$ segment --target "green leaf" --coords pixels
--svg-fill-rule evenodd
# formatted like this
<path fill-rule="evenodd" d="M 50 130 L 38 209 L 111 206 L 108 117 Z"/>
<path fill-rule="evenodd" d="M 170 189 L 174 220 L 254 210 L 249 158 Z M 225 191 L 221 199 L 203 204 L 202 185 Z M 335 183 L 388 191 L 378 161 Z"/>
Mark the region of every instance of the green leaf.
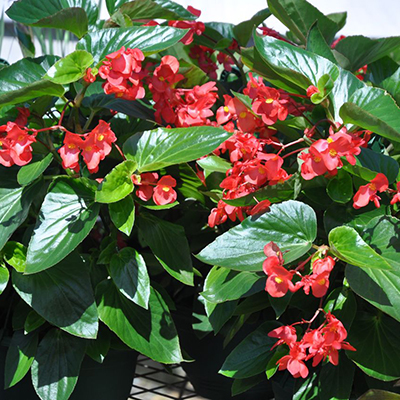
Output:
<path fill-rule="evenodd" d="M 261 10 L 254 15 L 251 19 L 244 21 L 233 27 L 233 33 L 240 46 L 247 46 L 252 34 L 254 27 L 258 27 L 261 23 L 271 15 L 270 9 L 266 8 Z"/>
<path fill-rule="evenodd" d="M 3 247 L 14 232 L 25 220 L 28 214 L 32 202 L 41 186 L 41 183 L 34 184 L 26 187 L 20 187 L 16 184 L 7 184 L 3 182 L 0 185 L 0 249 L 4 248 Z"/>
<path fill-rule="evenodd" d="M 231 389 L 232 396 L 235 396 L 239 394 L 243 393 L 262 382 L 265 380 L 265 376 L 262 374 L 260 374 L 249 378 L 239 379 L 235 379 L 232 385 L 232 391 Z"/>
<path fill-rule="evenodd" d="M 129 0 L 105 0 L 107 9 L 110 15 L 114 14 L 115 10 L 117 10 L 123 4 Z"/>
<path fill-rule="evenodd" d="M 52 324 L 57 326 L 69 333 L 77 336 L 92 339 L 96 337 L 98 328 L 98 318 L 89 273 L 89 266 L 85 264 L 80 256 L 75 253 L 73 253 L 50 269 L 31 275 L 23 275 L 13 270 L 12 276 L 13 286 L 23 300 L 29 305 L 40 315 Z"/>
<path fill-rule="evenodd" d="M 367 181 L 369 181 L 375 178 L 377 173 L 383 173 L 387 177 L 390 184 L 396 181 L 399 171 L 399 164 L 391 157 L 371 150 L 367 148 L 362 148 L 361 153 L 356 158 L 356 165 L 352 165 L 348 163 L 345 163 L 343 168 L 350 173 L 359 177 Z"/>
<path fill-rule="evenodd" d="M 331 43 L 340 27 L 336 22 L 323 14 L 316 8 L 305 0 L 268 0 L 268 6 L 273 15 L 278 19 L 305 45 L 307 34 L 316 20 L 324 37 L 328 43 Z"/>
<path fill-rule="evenodd" d="M 316 54 L 325 58 L 334 63 L 336 63 L 336 60 L 332 51 L 330 47 L 327 43 L 320 30 L 316 21 L 311 27 L 308 33 L 307 38 L 307 45 L 306 49 Z"/>
<path fill-rule="evenodd" d="M 221 128 L 203 126 L 199 127 L 181 128 L 172 129 L 160 128 L 150 131 L 146 131 L 141 134 L 137 134 L 128 139 L 123 146 L 125 156 L 129 159 L 137 161 L 139 172 L 154 171 L 172 165 L 192 161 L 210 153 L 218 147 L 218 146 L 232 135 Z"/>
<path fill-rule="evenodd" d="M 237 300 L 224 302 L 225 303 L 212 303 L 204 299 L 204 307 L 205 305 L 206 314 L 211 325 L 215 335 L 218 333 L 228 320 L 232 317 L 235 310 L 237 304 Z"/>
<path fill-rule="evenodd" d="M 94 189 L 86 183 L 90 181 L 79 179 L 58 179 L 51 186 L 48 193 L 45 198 L 40 211 L 37 223 L 29 244 L 27 256 L 27 263 L 25 273 L 31 274 L 39 272 L 51 267 L 60 261 L 75 249 L 89 233 L 93 227 L 96 221 L 100 206 L 94 202 Z"/>
<path fill-rule="evenodd" d="M 359 235 L 355 229 L 347 226 L 340 226 L 330 231 L 329 236 L 329 245 L 333 253 L 343 261 L 350 263 L 361 268 L 366 268 L 382 270 L 391 270 L 392 266 L 379 254 L 363 240 L 363 238 Z"/>
<path fill-rule="evenodd" d="M 348 357 L 352 360 L 368 375 L 380 380 L 387 381 L 391 381 L 400 377 L 400 366 L 397 361 L 400 356 L 400 343 L 398 335 L 400 327 L 400 323 L 378 311 L 375 313 L 358 313 L 356 317 L 349 333 L 348 340 L 357 350 L 352 352 L 348 351 L 346 353 Z"/>
<path fill-rule="evenodd" d="M 35 358 L 32 365 L 32 382 L 36 392 L 41 400 L 67 400 L 74 389 L 77 381 L 81 365 L 85 352 L 86 344 L 84 340 L 74 337 L 58 329 L 51 329 L 46 335 L 39 344 Z"/>
<path fill-rule="evenodd" d="M 371 389 L 360 397 L 358 400 L 400 400 L 400 395 L 395 393 L 382 390 L 375 389 Z"/>
<path fill-rule="evenodd" d="M 168 364 L 181 362 L 182 358 L 177 333 L 167 306 L 160 294 L 151 288 L 149 303 L 149 310 L 146 310 L 129 300 L 120 293 L 112 281 L 106 280 L 99 284 L 96 290 L 96 296 L 100 318 L 123 342 L 132 348 L 156 361 Z"/>
<path fill-rule="evenodd" d="M 137 164 L 135 161 L 127 160 L 119 164 L 108 173 L 96 191 L 96 202 L 105 203 L 114 203 L 123 199 L 133 191 L 134 187 L 131 177 L 137 168 Z"/>
<path fill-rule="evenodd" d="M 393 217 L 384 216 L 372 219 L 369 223 L 364 225 L 363 233 L 363 237 L 366 242 L 379 253 L 384 260 L 393 267 L 391 270 L 380 270 L 373 268 L 373 264 L 368 265 L 368 268 L 360 269 L 349 264 L 346 268 L 346 277 L 352 290 L 379 309 L 385 312 L 400 322 L 400 264 L 399 260 L 400 244 L 398 233 L 400 226 L 399 220 Z"/>
<path fill-rule="evenodd" d="M 228 169 L 232 168 L 232 164 L 222 158 L 213 155 L 208 156 L 208 157 L 197 160 L 197 164 L 201 165 L 199 166 L 204 169 L 206 179 L 208 175 L 213 172 L 218 172 L 225 173 Z"/>
<path fill-rule="evenodd" d="M 279 297 L 273 297 L 268 294 L 268 296 L 270 304 L 274 311 L 276 316 L 276 319 L 279 319 L 281 316 L 286 310 L 289 305 L 292 298 L 293 294 L 292 292 L 287 292 L 287 294 L 282 297 L 278 298 Z"/>
<path fill-rule="evenodd" d="M 273 375 L 274 376 L 278 369 L 278 361 L 284 356 L 288 354 L 288 349 L 282 346 L 278 346 L 275 350 L 267 365 L 265 373 L 266 373 L 267 379 L 271 379 Z"/>
<path fill-rule="evenodd" d="M 330 198 L 337 203 L 341 203 L 345 204 L 351 200 L 353 196 L 353 182 L 351 177 L 345 170 L 341 169 L 338 172 L 337 176 L 333 177 L 329 182 L 327 186 L 327 192 Z"/>
<path fill-rule="evenodd" d="M 9 271 L 5 266 L 0 264 L 0 296 L 6 288 L 9 280 Z"/>
<path fill-rule="evenodd" d="M 189 245 L 186 238 L 184 229 L 182 226 L 165 221 L 147 213 L 141 213 L 138 218 L 137 222 L 139 227 L 139 231 L 146 243 L 150 248 L 162 266 L 171 276 L 185 284 L 193 286 L 194 275 Z"/>
<path fill-rule="evenodd" d="M 316 236 L 316 217 L 312 208 L 303 203 L 295 201 L 288 201 L 272 205 L 270 211 L 257 218 L 249 217 L 240 224 L 220 236 L 197 255 L 200 260 L 208 264 L 222 266 L 230 269 L 248 271 L 262 271 L 262 264 L 266 257 L 263 250 L 265 245 L 272 240 L 283 250 L 286 263 L 295 261 L 309 250 Z"/>
<path fill-rule="evenodd" d="M 5 261 L 11 266 L 19 272 L 24 272 L 25 268 L 26 260 L 26 254 L 27 250 L 25 246 L 17 242 L 12 241 L 8 241 L 4 247 L 2 251 L 3 256 Z"/>
<path fill-rule="evenodd" d="M 281 324 L 271 321 L 269 321 L 264 323 L 246 337 L 228 356 L 221 368 L 220 373 L 225 376 L 237 379 L 249 378 L 265 371 L 269 361 L 273 354 L 271 351 L 271 347 L 275 344 L 276 339 L 269 337 L 268 333 L 279 326 Z"/>
<path fill-rule="evenodd" d="M 127 15 L 131 18 L 136 20 L 139 19 L 156 19 L 156 18 L 168 20 L 192 20 L 198 18 L 193 14 L 191 13 L 179 4 L 169 0 L 134 0 L 121 5 L 119 9 L 120 12 Z"/>
<path fill-rule="evenodd" d="M 95 361 L 102 364 L 104 360 L 108 353 L 110 349 L 111 343 L 111 335 L 109 330 L 103 324 L 100 328 L 98 337 L 94 340 L 88 341 L 86 349 L 86 354 L 90 357 Z"/>
<path fill-rule="evenodd" d="M 135 207 L 134 202 L 131 196 L 128 196 L 123 199 L 117 202 L 109 204 L 109 209 L 110 217 L 117 229 L 129 236 L 133 228 L 135 219 Z"/>
<path fill-rule="evenodd" d="M 23 331 L 19 330 L 14 332 L 7 353 L 5 367 L 5 389 L 12 387 L 23 379 L 31 367 L 37 349 L 38 341 L 38 334 L 31 334 L 25 335 Z"/>
<path fill-rule="evenodd" d="M 396 103 L 393 99 L 385 90 L 378 88 L 364 86 L 352 94 L 347 102 L 341 106 L 339 113 L 344 123 L 348 124 L 350 123 L 358 126 L 364 129 L 370 130 L 384 137 L 400 143 L 400 110 Z"/>
<path fill-rule="evenodd" d="M 369 64 L 385 56 L 388 56 L 394 50 L 400 46 L 400 37 L 392 37 L 376 39 L 372 39 L 359 35 L 357 36 L 348 36 L 342 40 L 336 45 L 335 50 L 341 53 L 349 60 L 349 64 L 345 67 L 351 71 L 355 71 L 367 64 Z"/>
<path fill-rule="evenodd" d="M 235 310 L 234 315 L 241 316 L 239 315 L 247 314 L 246 317 L 254 313 L 265 309 L 271 306 L 269 299 L 268 294 L 264 289 L 265 287 L 265 283 L 266 279 L 264 277 L 263 282 L 264 284 L 262 290 L 246 298 L 237 306 Z"/>
<path fill-rule="evenodd" d="M 24 327 L 24 331 L 25 333 L 29 333 L 35 330 L 46 322 L 44 318 L 39 315 L 36 311 L 32 310 L 28 315 L 25 321 Z"/>
<path fill-rule="evenodd" d="M 49 153 L 42 159 L 40 161 L 32 162 L 20 168 L 17 176 L 18 182 L 21 186 L 25 186 L 31 183 L 43 174 L 44 171 L 46 170 L 53 160 L 53 154 Z"/>
<path fill-rule="evenodd" d="M 142 256 L 134 249 L 128 247 L 123 249 L 112 257 L 109 270 L 111 276 L 115 284 L 123 295 L 138 305 L 146 309 L 148 308 L 148 305 L 150 293 L 150 282 L 145 262 Z"/>
<path fill-rule="evenodd" d="M 349 330 L 351 326 L 357 311 L 357 303 L 354 294 L 348 287 L 344 286 L 335 289 L 331 292 L 325 302 L 324 307 L 324 311 L 327 312 L 329 311 L 342 322 L 346 329 Z"/>
<path fill-rule="evenodd" d="M 123 46 L 127 48 L 139 48 L 146 55 L 153 54 L 164 50 L 172 46 L 181 40 L 187 32 L 186 30 L 164 26 L 155 26 L 151 27 L 134 27 L 122 28 L 104 29 L 88 33 L 76 46 L 76 50 L 85 50 L 93 55 L 96 63 L 104 59 L 106 55 L 118 50 Z"/>
<path fill-rule="evenodd" d="M 89 67 L 93 64 L 94 60 L 91 54 L 83 50 L 76 50 L 65 57 L 57 61 L 47 72 L 44 78 L 56 83 L 63 85 L 78 81 L 80 79 L 84 76 L 87 69 Z"/>
<path fill-rule="evenodd" d="M 255 293 L 264 290 L 265 284 L 265 276 L 262 277 L 254 273 L 245 271 L 239 272 L 227 268 L 219 267 L 213 267 L 207 275 L 204 285 L 204 290 L 201 294 L 204 298 L 210 302 L 217 303 L 233 300 L 250 296 Z"/>
<path fill-rule="evenodd" d="M 0 70 L 0 80 L 2 83 L 0 90 L 0 107 L 7 105 L 22 103 L 41 96 L 54 96 L 61 97 L 64 93 L 64 89 L 61 85 L 42 79 L 43 75 L 47 72 L 48 65 L 45 64 L 55 62 L 55 58 L 47 56 L 35 59 L 28 58 L 19 61 L 9 66 L 5 67 Z"/>
<path fill-rule="evenodd" d="M 58 0 L 49 0 L 44 3 L 40 0 L 15 1 L 10 8 L 6 12 L 10 18 L 18 22 L 27 25 L 68 30 L 73 33 L 80 39 L 88 30 L 88 18 L 84 9 L 79 7 L 70 8 L 68 1 Z"/>

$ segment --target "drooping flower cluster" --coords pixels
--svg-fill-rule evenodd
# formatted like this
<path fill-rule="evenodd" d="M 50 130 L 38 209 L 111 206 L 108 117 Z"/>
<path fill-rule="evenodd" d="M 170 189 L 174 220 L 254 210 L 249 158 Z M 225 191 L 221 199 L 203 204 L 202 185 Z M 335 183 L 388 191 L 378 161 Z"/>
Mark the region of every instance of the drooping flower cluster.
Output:
<path fill-rule="evenodd" d="M 164 122 L 168 124 L 173 124 L 178 127 L 183 127 L 205 125 L 211 124 L 210 118 L 213 114 L 211 108 L 214 104 L 217 98 L 216 87 L 215 82 L 209 82 L 201 86 L 196 86 L 192 89 L 175 88 L 176 83 L 183 79 L 182 75 L 178 74 L 179 68 L 179 62 L 174 56 L 164 56 L 161 61 L 161 64 L 155 69 L 153 74 L 148 79 L 149 89 L 153 95 L 156 121 L 161 124 Z"/>
<path fill-rule="evenodd" d="M 313 296 L 320 298 L 326 295 L 329 285 L 329 276 L 334 267 L 335 263 L 334 259 L 329 256 L 315 259 L 312 264 L 312 273 L 303 276 L 297 269 L 293 270 L 287 270 L 284 266 L 284 261 L 282 251 L 273 241 L 264 246 L 264 252 L 267 257 L 263 264 L 263 271 L 268 276 L 265 289 L 272 297 L 284 297 L 288 291 L 295 292 L 303 287 L 305 294 L 309 295 L 311 289 Z M 295 275 L 302 278 L 294 284 L 292 281 Z"/>
<path fill-rule="evenodd" d="M 152 198 L 156 205 L 164 205 L 169 204 L 175 202 L 177 198 L 177 192 L 173 189 L 176 185 L 176 180 L 172 176 L 168 175 L 164 176 L 158 180 L 159 177 L 157 173 L 144 173 L 140 175 L 132 175 L 132 182 L 139 188 L 135 191 L 138 198 L 142 200 L 147 202 Z"/>
<path fill-rule="evenodd" d="M 70 168 L 78 172 L 80 168 L 79 165 L 79 155 L 81 154 L 83 159 L 87 166 L 90 173 L 96 173 L 98 170 L 98 165 L 111 151 L 112 145 L 117 139 L 109 124 L 102 120 L 100 120 L 98 125 L 89 133 L 81 135 L 69 132 L 66 132 L 63 143 L 63 146 L 58 150 L 62 159 L 62 164 L 63 168 Z"/>
<path fill-rule="evenodd" d="M 21 127 L 15 122 L 9 122 L 5 125 L 0 126 L 0 164 L 4 166 L 9 167 L 15 164 L 19 166 L 23 166 L 29 163 L 32 159 L 32 149 L 31 144 L 36 141 L 35 135 L 28 132 L 25 128 Z"/>
<path fill-rule="evenodd" d="M 361 186 L 355 194 L 353 198 L 353 208 L 358 209 L 364 207 L 370 202 L 374 202 L 375 205 L 378 209 L 380 206 L 380 202 L 381 198 L 377 194 L 377 192 L 384 192 L 389 188 L 389 183 L 387 177 L 382 173 L 378 173 L 375 178 L 371 180 L 371 182 L 365 185 Z"/>
<path fill-rule="evenodd" d="M 304 363 L 313 358 L 312 366 L 315 367 L 322 361 L 328 359 L 331 364 L 337 366 L 339 362 L 339 355 L 338 351 L 341 349 L 356 351 L 356 349 L 344 340 L 347 338 L 347 332 L 341 321 L 329 312 L 325 314 L 325 321 L 316 329 L 308 329 L 298 342 L 296 330 L 293 325 L 286 326 L 282 326 L 271 331 L 267 336 L 279 339 L 272 348 L 282 345 L 287 345 L 289 348 L 289 354 L 284 356 L 277 361 L 280 371 L 286 369 L 292 374 L 294 378 L 307 378 L 309 371 L 307 365 Z"/>
<path fill-rule="evenodd" d="M 99 69 L 99 74 L 101 78 L 106 80 L 103 87 L 106 94 L 113 94 L 118 98 L 129 100 L 141 99 L 145 96 L 145 92 L 142 81 L 143 77 L 142 68 L 142 62 L 144 58 L 142 51 L 136 48 L 134 49 L 127 48 L 126 50 L 124 46 L 121 49 L 106 56 L 106 60 Z M 86 78 L 90 81 L 91 77 L 90 76 Z"/>
<path fill-rule="evenodd" d="M 180 40 L 183 44 L 188 45 L 193 42 L 194 34 L 200 36 L 205 30 L 205 26 L 203 22 L 195 21 L 177 21 L 168 21 L 168 25 L 176 28 L 185 29 L 189 29 L 185 36 Z M 197 17 L 200 17 L 201 11 L 189 5 L 187 8 L 188 11 Z"/>

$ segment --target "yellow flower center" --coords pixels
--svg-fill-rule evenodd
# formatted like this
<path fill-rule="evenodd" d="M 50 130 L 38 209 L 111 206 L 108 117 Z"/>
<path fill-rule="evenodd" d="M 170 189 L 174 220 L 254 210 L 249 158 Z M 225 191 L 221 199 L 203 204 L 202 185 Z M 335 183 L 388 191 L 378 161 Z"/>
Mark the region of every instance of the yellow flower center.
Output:
<path fill-rule="evenodd" d="M 329 152 L 329 154 L 333 157 L 337 155 L 337 151 L 335 149 L 331 149 Z"/>
<path fill-rule="evenodd" d="M 69 145 L 68 143 L 68 148 L 71 149 L 75 149 L 76 147 L 76 145 L 72 143 L 70 143 Z"/>
<path fill-rule="evenodd" d="M 377 190 L 376 187 L 377 186 L 373 183 L 370 183 L 369 185 L 370 189 L 374 191 Z"/>
<path fill-rule="evenodd" d="M 92 147 L 91 146 L 87 146 L 85 149 L 85 151 L 89 152 L 92 151 Z"/>
<path fill-rule="evenodd" d="M 24 140 L 25 136 L 24 135 L 19 135 L 18 140 L 19 141 L 20 141 Z"/>
<path fill-rule="evenodd" d="M 229 112 L 229 108 L 226 106 L 224 106 L 223 109 L 227 114 Z"/>
<path fill-rule="evenodd" d="M 279 277 L 275 277 L 275 282 L 279 284 L 280 284 L 284 281 Z"/>
<path fill-rule="evenodd" d="M 104 135 L 100 134 L 97 136 L 97 140 L 100 141 L 104 140 Z"/>
<path fill-rule="evenodd" d="M 266 172 L 264 168 L 260 167 L 259 166 L 258 171 L 260 174 L 265 174 L 265 172 Z"/>
<path fill-rule="evenodd" d="M 245 118 L 247 116 L 247 112 L 244 111 L 240 113 L 239 116 L 241 118 Z"/>
<path fill-rule="evenodd" d="M 268 104 L 269 104 L 273 102 L 274 100 L 271 98 L 269 98 L 264 101 Z"/>
<path fill-rule="evenodd" d="M 160 81 L 164 81 L 166 79 L 162 76 L 160 76 L 159 79 Z"/>
<path fill-rule="evenodd" d="M 327 140 L 328 143 L 332 143 L 333 141 L 333 140 L 330 136 Z"/>
<path fill-rule="evenodd" d="M 321 162 L 321 158 L 316 156 L 315 158 L 314 156 L 314 162 L 318 163 Z"/>
<path fill-rule="evenodd" d="M 116 93 L 116 97 L 123 97 L 124 93 L 120 92 L 118 93 Z"/>
<path fill-rule="evenodd" d="M 327 282 L 326 281 L 323 277 L 322 279 L 318 281 L 318 284 L 322 286 L 323 285 Z"/>
<path fill-rule="evenodd" d="M 163 186 L 162 190 L 166 192 L 169 192 L 171 188 L 167 186 Z"/>

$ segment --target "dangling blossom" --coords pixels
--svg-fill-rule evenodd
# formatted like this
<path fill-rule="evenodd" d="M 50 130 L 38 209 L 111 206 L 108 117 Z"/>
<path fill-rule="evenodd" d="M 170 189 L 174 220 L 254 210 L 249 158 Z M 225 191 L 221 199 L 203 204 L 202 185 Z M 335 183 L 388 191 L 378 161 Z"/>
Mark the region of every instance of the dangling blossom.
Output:
<path fill-rule="evenodd" d="M 383 173 L 378 173 L 374 179 L 369 183 L 360 187 L 356 193 L 353 198 L 353 208 L 358 209 L 364 207 L 370 202 L 374 202 L 375 205 L 378 209 L 380 206 L 380 202 L 381 198 L 377 194 L 377 192 L 384 192 L 388 189 L 389 185 L 387 177 Z"/>

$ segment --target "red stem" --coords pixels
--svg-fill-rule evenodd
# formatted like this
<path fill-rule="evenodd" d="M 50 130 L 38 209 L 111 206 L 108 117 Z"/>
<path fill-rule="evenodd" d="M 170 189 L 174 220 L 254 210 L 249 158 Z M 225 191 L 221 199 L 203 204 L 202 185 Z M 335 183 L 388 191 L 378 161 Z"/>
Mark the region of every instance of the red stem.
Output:
<path fill-rule="evenodd" d="M 284 159 L 292 155 L 302 151 L 308 148 L 306 147 L 302 148 L 301 148 L 293 151 L 287 154 L 282 157 Z"/>

